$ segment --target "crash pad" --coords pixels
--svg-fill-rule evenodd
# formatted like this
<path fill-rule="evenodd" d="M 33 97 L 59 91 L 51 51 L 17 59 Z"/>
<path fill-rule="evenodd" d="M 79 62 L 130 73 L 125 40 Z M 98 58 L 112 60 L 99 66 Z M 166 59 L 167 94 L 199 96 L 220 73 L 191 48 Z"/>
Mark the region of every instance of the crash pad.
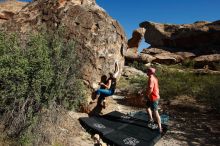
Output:
<path fill-rule="evenodd" d="M 147 121 L 139 118 L 133 117 L 132 115 L 126 114 L 121 113 L 117 111 L 114 111 L 107 114 L 100 116 L 87 117 L 83 117 L 79 118 L 80 122 L 83 126 L 85 128 L 91 132 L 96 133 L 100 135 L 104 141 L 111 145 L 118 146 L 152 146 L 166 133 L 168 125 L 162 124 L 163 130 L 163 134 L 160 133 L 158 129 L 150 129 L 147 125 Z"/>

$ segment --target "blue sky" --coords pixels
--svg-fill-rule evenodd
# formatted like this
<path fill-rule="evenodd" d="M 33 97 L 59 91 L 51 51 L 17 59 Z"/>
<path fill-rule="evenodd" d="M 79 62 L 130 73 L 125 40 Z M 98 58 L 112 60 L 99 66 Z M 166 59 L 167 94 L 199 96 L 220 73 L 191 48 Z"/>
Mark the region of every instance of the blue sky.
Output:
<path fill-rule="evenodd" d="M 220 0 L 96 0 L 97 4 L 98 4 L 107 11 L 110 16 L 119 21 L 119 22 L 123 27 L 126 33 L 128 40 L 131 36 L 133 31 L 139 27 L 139 23 L 146 21 L 152 21 L 160 23 L 172 23 L 177 24 L 192 23 L 196 21 L 204 20 L 207 21 L 211 21 L 220 20 Z M 143 41 L 140 46 L 140 50 L 149 46 Z"/>
<path fill-rule="evenodd" d="M 128 40 L 131 36 L 133 31 L 139 27 L 139 23 L 146 21 L 152 21 L 160 23 L 172 23 L 177 24 L 192 23 L 196 21 L 204 20 L 207 21 L 211 21 L 220 20 L 220 0 L 96 0 L 97 4 L 106 10 L 106 12 L 120 23 L 124 29 L 126 33 Z M 145 48 L 149 45 L 143 41 L 140 46 L 140 49 Z M 32 1 L 30 0 L 23 0 L 26 1 Z"/>

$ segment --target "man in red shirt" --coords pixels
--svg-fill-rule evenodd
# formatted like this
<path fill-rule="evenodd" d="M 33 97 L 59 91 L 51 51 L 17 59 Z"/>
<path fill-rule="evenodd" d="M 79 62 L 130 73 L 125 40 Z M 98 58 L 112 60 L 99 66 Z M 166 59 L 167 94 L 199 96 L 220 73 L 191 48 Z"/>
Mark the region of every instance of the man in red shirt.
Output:
<path fill-rule="evenodd" d="M 150 68 L 147 70 L 147 74 L 149 78 L 148 83 L 146 95 L 148 98 L 146 105 L 147 107 L 147 111 L 149 115 L 150 119 L 150 122 L 153 122 L 152 112 L 152 110 L 156 118 L 159 128 L 160 132 L 162 132 L 161 121 L 161 120 L 158 110 L 158 102 L 160 98 L 159 93 L 159 89 L 158 80 L 155 75 L 155 73 L 156 69 L 154 68 Z"/>

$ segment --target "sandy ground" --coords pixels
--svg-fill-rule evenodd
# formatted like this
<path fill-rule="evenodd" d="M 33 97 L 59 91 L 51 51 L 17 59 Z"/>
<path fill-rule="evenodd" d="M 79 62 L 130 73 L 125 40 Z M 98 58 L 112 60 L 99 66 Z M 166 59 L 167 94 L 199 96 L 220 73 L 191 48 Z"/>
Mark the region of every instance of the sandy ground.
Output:
<path fill-rule="evenodd" d="M 220 118 L 220 114 L 215 112 L 210 109 L 208 109 L 204 106 L 199 104 L 193 99 L 189 97 L 185 97 L 183 96 L 173 100 L 170 102 L 161 101 L 160 105 L 162 113 L 166 113 L 170 116 L 169 125 L 169 129 L 167 133 L 154 145 L 157 146 L 194 146 L 198 146 L 202 145 L 211 146 L 219 145 L 220 141 L 220 124 L 219 120 Z M 143 110 L 144 108 L 133 107 L 127 104 L 126 99 L 120 96 L 113 96 L 107 100 L 107 108 L 101 111 L 104 114 L 115 110 L 123 113 L 127 113 L 137 111 Z"/>
<path fill-rule="evenodd" d="M 181 96 L 169 102 L 160 100 L 160 113 L 165 113 L 169 115 L 169 129 L 165 135 L 154 145 L 156 146 L 218 146 L 220 143 L 220 114 L 210 108 L 206 108 L 204 105 L 197 103 L 195 99 L 188 97 Z M 43 134 L 51 134 L 55 133 L 54 139 L 60 142 L 57 143 L 52 143 L 48 145 L 83 146 L 100 146 L 90 133 L 87 132 L 81 125 L 78 119 L 81 117 L 88 117 L 88 114 L 84 113 L 80 113 L 69 111 L 67 115 L 62 118 L 56 125 L 48 124 L 53 127 L 46 126 L 45 133 Z M 107 101 L 107 105 L 106 109 L 102 110 L 98 109 L 97 111 L 102 112 L 102 114 L 105 114 L 115 110 L 124 113 L 128 113 L 137 111 L 144 110 L 144 106 L 143 108 L 132 106 L 131 101 L 121 96 L 117 96 L 108 97 Z M 0 146 L 16 146 L 17 142 L 15 142 L 12 144 L 6 141 L 2 138 L 0 132 Z M 102 146 L 108 146 L 104 142 Z M 95 107 L 96 103 L 93 103 L 92 106 Z M 4 128 L 0 126 L 0 130 Z"/>

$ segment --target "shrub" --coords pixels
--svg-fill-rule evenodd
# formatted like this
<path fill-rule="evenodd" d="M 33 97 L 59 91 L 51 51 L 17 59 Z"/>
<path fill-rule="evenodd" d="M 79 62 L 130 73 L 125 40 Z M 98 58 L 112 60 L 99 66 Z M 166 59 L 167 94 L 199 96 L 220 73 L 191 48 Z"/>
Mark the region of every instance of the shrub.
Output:
<path fill-rule="evenodd" d="M 52 104 L 57 104 L 63 106 L 67 109 L 71 109 L 78 110 L 81 105 L 85 102 L 85 89 L 79 75 L 80 60 L 77 57 L 77 53 L 74 47 L 74 40 L 64 40 L 62 36 L 64 30 L 59 30 L 52 34 L 42 34 L 30 35 L 27 40 L 24 41 L 18 38 L 16 34 L 7 34 L 3 32 L 0 32 L 0 102 L 0 111 L 4 118 L 5 125 L 8 129 L 7 133 L 10 136 L 16 137 L 27 127 L 33 123 L 32 120 L 37 114 L 40 109 L 44 106 L 48 109 Z M 27 139 L 23 139 L 25 142 Z"/>
<path fill-rule="evenodd" d="M 169 71 L 169 70 L 158 69 L 157 73 L 158 79 L 159 77 L 160 91 L 161 97 L 167 99 L 171 99 L 176 96 L 185 95 L 195 97 L 199 100 L 202 101 L 206 101 L 210 104 L 213 104 L 213 100 L 214 101 L 220 97 L 220 92 L 218 92 L 218 88 L 220 84 L 220 76 L 218 75 L 200 75 L 188 72 Z M 218 103 L 213 106 L 218 107 L 220 102 L 218 102 Z"/>
<path fill-rule="evenodd" d="M 135 68 L 139 70 L 143 70 L 141 71 L 146 72 L 147 67 L 143 64 L 145 63 L 134 61 L 134 62 L 127 65 Z"/>
<path fill-rule="evenodd" d="M 183 61 L 182 64 L 184 66 L 188 68 L 194 68 L 195 66 L 195 61 L 194 61 L 191 59 L 187 59 Z"/>
<path fill-rule="evenodd" d="M 219 110 L 220 104 L 220 92 L 218 91 L 220 86 L 220 75 L 201 75 L 192 73 L 185 71 L 181 71 L 181 72 L 176 69 L 171 69 L 168 67 L 157 67 L 157 70 L 156 75 L 159 81 L 160 95 L 162 99 L 167 99 L 169 100 L 177 96 L 185 95 L 189 96 L 194 97 L 199 101 L 206 102 L 207 105 L 210 105 Z M 126 84 L 130 84 L 129 91 L 131 90 L 135 93 L 139 92 L 141 90 L 140 87 L 142 87 L 142 90 L 146 90 L 147 81 L 147 77 L 134 77 L 136 78 L 131 78 Z"/>
<path fill-rule="evenodd" d="M 138 75 L 140 76 L 136 76 L 132 78 L 131 77 L 130 83 L 133 84 L 137 84 L 138 87 L 143 87 L 141 88 L 146 87 L 147 87 L 147 78 L 144 76 Z"/>

